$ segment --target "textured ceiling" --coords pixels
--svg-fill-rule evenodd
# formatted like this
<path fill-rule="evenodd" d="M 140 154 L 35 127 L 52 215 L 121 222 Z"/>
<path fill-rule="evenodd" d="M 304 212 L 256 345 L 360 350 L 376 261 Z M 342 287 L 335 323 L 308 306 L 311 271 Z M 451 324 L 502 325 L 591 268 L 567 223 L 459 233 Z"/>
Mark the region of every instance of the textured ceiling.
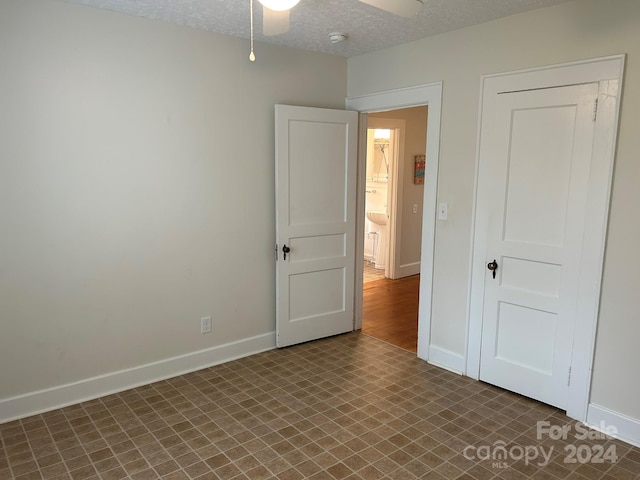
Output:
<path fill-rule="evenodd" d="M 367 5 L 356 0 L 302 0 L 291 12 L 289 32 L 275 37 L 262 36 L 262 6 L 255 0 L 254 4 L 255 42 L 263 42 L 348 57 L 373 51 L 535 9 L 563 3 L 569 0 L 423 0 L 423 10 L 413 18 L 402 18 Z M 75 3 L 177 24 L 242 38 L 250 38 L 249 0 L 63 0 L 71 3 Z M 349 37 L 344 43 L 330 44 L 328 34 L 335 31 L 347 33 Z"/>

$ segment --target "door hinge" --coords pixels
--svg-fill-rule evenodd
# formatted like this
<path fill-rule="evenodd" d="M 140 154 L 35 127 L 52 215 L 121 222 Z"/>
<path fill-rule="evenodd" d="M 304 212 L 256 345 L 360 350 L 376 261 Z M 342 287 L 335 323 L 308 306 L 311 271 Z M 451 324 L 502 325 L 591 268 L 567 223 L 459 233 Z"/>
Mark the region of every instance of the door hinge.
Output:
<path fill-rule="evenodd" d="M 594 102 L 593 113 L 593 121 L 595 122 L 597 118 L 598 108 L 598 99 L 597 96 Z"/>
<path fill-rule="evenodd" d="M 567 382 L 567 386 L 570 386 L 571 382 L 571 378 L 572 368 L 570 365 L 568 372 Z"/>
<path fill-rule="evenodd" d="M 276 242 L 275 247 L 275 261 L 278 261 L 278 245 Z"/>

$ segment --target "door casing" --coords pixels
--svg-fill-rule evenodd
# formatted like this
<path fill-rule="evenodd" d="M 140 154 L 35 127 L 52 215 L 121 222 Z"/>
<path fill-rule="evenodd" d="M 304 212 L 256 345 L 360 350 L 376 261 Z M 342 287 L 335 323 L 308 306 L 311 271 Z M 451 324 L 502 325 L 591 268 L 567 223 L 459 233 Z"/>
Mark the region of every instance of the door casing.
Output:
<path fill-rule="evenodd" d="M 439 159 L 440 131 L 442 96 L 442 82 L 435 83 L 347 98 L 346 103 L 347 108 L 361 113 L 359 125 L 360 133 L 358 163 L 358 179 L 356 212 L 356 239 L 363 238 L 364 232 L 365 205 L 366 141 L 367 121 L 367 113 L 422 106 L 427 105 L 429 109 L 427 127 L 426 161 L 423 208 L 421 254 L 419 305 L 418 320 L 418 334 L 417 357 L 429 361 L 429 354 L 433 277 L 433 266 L 435 242 L 436 208 Z M 355 309 L 354 327 L 359 330 L 362 325 L 363 281 L 362 275 L 364 251 L 363 241 L 356 242 Z"/>
<path fill-rule="evenodd" d="M 586 420 L 591 383 L 591 371 L 593 360 L 609 207 L 620 104 L 620 97 L 625 55 L 609 57 L 522 71 L 483 76 L 481 80 L 480 112 L 476 166 L 476 181 L 474 197 L 472 256 L 467 334 L 466 375 L 479 380 L 481 344 L 487 232 L 486 225 L 480 220 L 477 206 L 481 140 L 482 106 L 485 100 L 501 92 L 527 90 L 599 82 L 598 106 L 587 205 L 587 218 L 583 240 L 583 264 L 581 268 L 571 373 L 566 415 L 582 421 Z"/>
<path fill-rule="evenodd" d="M 391 279 L 400 278 L 400 257 L 401 233 L 403 202 L 404 161 L 400 160 L 404 158 L 404 137 L 407 123 L 403 120 L 370 117 L 367 121 L 367 129 L 386 128 L 394 131 L 393 154 L 389 153 L 388 203 L 387 249 L 387 261 L 385 267 L 385 276 Z"/>

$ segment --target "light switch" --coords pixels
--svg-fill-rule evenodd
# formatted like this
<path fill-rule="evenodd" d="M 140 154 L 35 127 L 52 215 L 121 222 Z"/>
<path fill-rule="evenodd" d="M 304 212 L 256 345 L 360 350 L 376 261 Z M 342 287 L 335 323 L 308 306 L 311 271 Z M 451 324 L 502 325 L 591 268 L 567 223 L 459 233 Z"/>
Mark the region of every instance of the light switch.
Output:
<path fill-rule="evenodd" d="M 446 203 L 441 203 L 439 204 L 438 213 L 438 219 L 441 220 L 445 220 L 445 222 L 448 218 L 448 204 Z"/>

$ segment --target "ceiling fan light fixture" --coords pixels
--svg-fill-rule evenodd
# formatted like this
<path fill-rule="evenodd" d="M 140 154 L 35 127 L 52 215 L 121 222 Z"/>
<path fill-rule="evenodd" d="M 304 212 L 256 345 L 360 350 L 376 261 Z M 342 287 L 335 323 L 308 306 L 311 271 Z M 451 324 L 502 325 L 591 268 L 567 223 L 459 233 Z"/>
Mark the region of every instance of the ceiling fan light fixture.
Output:
<path fill-rule="evenodd" d="M 258 0 L 262 5 L 267 8 L 276 11 L 284 11 L 288 10 L 292 8 L 298 4 L 300 0 Z"/>

